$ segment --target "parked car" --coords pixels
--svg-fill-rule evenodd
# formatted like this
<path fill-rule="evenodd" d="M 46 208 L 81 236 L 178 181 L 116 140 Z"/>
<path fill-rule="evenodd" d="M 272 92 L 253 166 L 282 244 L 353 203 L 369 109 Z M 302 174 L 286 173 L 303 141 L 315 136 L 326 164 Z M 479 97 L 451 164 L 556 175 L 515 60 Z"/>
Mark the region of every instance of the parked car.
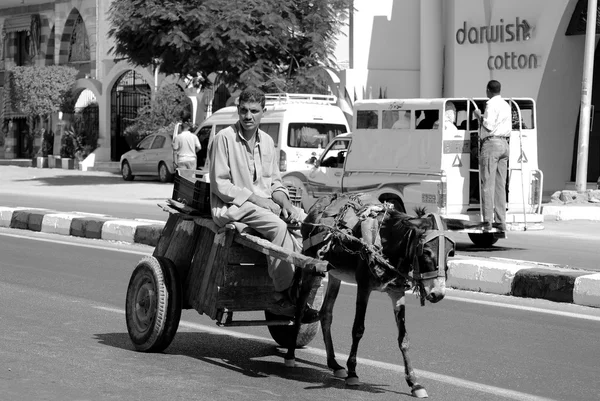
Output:
<path fill-rule="evenodd" d="M 123 179 L 127 181 L 133 180 L 135 176 L 157 176 L 161 182 L 169 182 L 173 181 L 175 170 L 172 145 L 172 137 L 168 134 L 156 133 L 148 136 L 141 140 L 135 147 L 121 156 L 120 161 L 121 171 Z"/>

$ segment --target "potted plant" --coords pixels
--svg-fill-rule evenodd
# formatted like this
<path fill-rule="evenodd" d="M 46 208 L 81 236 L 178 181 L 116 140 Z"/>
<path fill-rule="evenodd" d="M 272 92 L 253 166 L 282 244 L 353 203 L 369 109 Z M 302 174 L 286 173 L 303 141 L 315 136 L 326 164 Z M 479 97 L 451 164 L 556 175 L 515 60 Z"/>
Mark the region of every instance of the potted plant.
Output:
<path fill-rule="evenodd" d="M 64 169 L 74 169 L 76 153 L 80 149 L 78 138 L 72 125 L 65 128 L 61 141 L 61 148 L 60 152 L 61 160 L 61 167 Z"/>

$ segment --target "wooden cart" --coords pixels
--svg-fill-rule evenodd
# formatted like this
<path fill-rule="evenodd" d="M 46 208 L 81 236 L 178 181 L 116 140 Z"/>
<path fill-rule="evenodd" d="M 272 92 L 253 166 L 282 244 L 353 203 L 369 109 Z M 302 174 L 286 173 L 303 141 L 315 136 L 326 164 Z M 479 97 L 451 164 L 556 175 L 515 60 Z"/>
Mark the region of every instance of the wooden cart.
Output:
<path fill-rule="evenodd" d="M 126 301 L 126 323 L 131 340 L 137 350 L 148 352 L 159 352 L 167 348 L 175 336 L 178 327 L 182 309 L 193 309 L 208 316 L 221 326 L 251 326 L 266 325 L 275 341 L 283 347 L 289 347 L 294 333 L 294 319 L 273 315 L 267 311 L 273 300 L 274 287 L 267 271 L 267 255 L 292 262 L 299 269 L 307 269 L 324 275 L 328 262 L 310 258 L 298 253 L 288 251 L 254 235 L 238 232 L 232 225 L 221 228 L 217 227 L 210 217 L 194 215 L 194 210 L 171 200 L 170 205 L 175 205 L 181 211 L 171 213 L 152 255 L 141 260 L 133 271 L 128 287 Z M 300 325 L 296 346 L 306 346 L 315 336 L 320 322 Z M 322 306 L 324 289 L 320 277 L 315 280 L 308 295 L 308 302 L 318 309 Z M 237 320 L 238 315 L 251 311 L 265 311 L 265 320 Z"/>

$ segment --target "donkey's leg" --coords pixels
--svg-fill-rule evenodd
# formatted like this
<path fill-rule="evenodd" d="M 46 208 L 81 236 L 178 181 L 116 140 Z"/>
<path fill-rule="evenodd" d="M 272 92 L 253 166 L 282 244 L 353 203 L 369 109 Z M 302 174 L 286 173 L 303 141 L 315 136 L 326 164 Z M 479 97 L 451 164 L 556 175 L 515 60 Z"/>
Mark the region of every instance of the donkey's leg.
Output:
<path fill-rule="evenodd" d="M 331 327 L 333 319 L 333 308 L 340 289 L 341 281 L 329 274 L 327 288 L 322 306 L 320 311 L 321 317 L 321 325 L 327 356 L 327 366 L 332 369 L 335 377 L 342 378 L 347 378 L 347 370 L 336 361 L 331 331 Z"/>
<path fill-rule="evenodd" d="M 367 284 L 363 281 L 358 281 L 357 297 L 356 302 L 356 309 L 352 332 L 352 341 L 351 350 L 347 362 L 348 372 L 348 376 L 346 380 L 346 384 L 352 386 L 358 386 L 360 383 L 356 372 L 357 358 L 357 352 L 359 343 L 363 336 L 365 329 L 365 317 L 371 290 L 367 280 Z"/>
<path fill-rule="evenodd" d="M 427 398 L 428 395 L 424 387 L 417 382 L 417 378 L 413 370 L 411 362 L 408 355 L 409 345 L 409 340 L 405 325 L 405 295 L 404 291 L 392 291 L 387 292 L 393 303 L 394 313 L 398 329 L 398 342 L 403 358 L 405 370 L 405 378 L 407 383 L 411 388 L 412 395 L 418 398 Z"/>

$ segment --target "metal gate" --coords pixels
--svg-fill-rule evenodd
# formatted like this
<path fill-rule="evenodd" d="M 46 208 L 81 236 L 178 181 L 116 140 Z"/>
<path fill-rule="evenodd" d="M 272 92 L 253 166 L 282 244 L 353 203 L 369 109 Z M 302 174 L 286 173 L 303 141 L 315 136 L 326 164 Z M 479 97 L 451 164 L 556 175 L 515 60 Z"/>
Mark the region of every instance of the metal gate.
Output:
<path fill-rule="evenodd" d="M 151 87 L 140 74 L 133 70 L 130 70 L 122 75 L 120 79 L 116 82 L 111 91 L 111 161 L 119 161 L 120 156 L 132 148 L 136 144 L 128 143 L 124 135 L 126 128 L 133 124 L 134 120 L 138 113 L 138 109 L 150 102 Z"/>

